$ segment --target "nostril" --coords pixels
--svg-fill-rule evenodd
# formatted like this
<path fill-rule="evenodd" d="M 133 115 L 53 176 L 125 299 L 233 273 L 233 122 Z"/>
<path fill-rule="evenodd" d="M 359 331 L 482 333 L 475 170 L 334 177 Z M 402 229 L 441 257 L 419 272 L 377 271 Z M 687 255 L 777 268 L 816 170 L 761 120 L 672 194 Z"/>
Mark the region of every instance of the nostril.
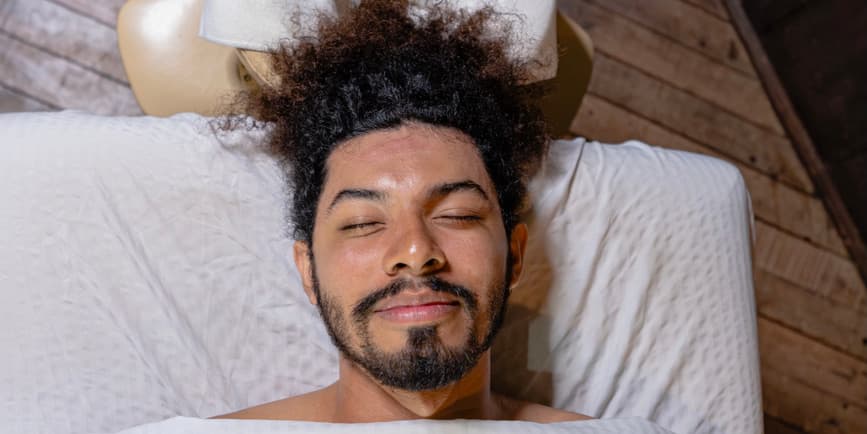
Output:
<path fill-rule="evenodd" d="M 436 268 L 442 266 L 441 261 L 437 258 L 430 258 L 424 265 L 425 268 Z"/>

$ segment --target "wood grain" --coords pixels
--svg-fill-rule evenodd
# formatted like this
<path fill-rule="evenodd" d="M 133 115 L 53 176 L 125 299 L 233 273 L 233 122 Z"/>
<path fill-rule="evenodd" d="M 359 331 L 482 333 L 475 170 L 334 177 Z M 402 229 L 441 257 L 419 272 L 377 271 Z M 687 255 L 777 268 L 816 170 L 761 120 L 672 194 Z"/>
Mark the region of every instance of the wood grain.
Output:
<path fill-rule="evenodd" d="M 802 430 L 779 419 L 768 416 L 766 413 L 764 419 L 764 434 L 806 434 Z"/>
<path fill-rule="evenodd" d="M 758 321 L 758 328 L 760 355 L 763 365 L 768 364 L 773 365 L 774 369 L 786 376 L 796 379 L 806 385 L 842 399 L 846 402 L 867 411 L 867 363 L 830 348 L 764 318 L 760 317 Z"/>
<path fill-rule="evenodd" d="M 776 362 L 774 366 L 762 365 L 762 386 L 763 408 L 767 415 L 802 428 L 807 432 L 819 434 L 851 434 L 867 432 L 867 411 L 842 399 L 806 385 L 796 379 L 779 372 L 775 367 L 780 365 Z"/>
<path fill-rule="evenodd" d="M 716 107 L 705 101 L 648 75 L 603 53 L 596 52 L 593 76 L 589 85 L 589 91 L 621 106 L 628 107 L 638 114 L 674 130 L 733 159 L 753 167 L 806 193 L 812 193 L 814 189 L 812 182 L 801 164 L 790 143 L 787 139 L 760 128 Z"/>
<path fill-rule="evenodd" d="M 867 290 L 855 266 L 851 261 L 816 247 L 804 241 L 788 235 L 765 223 L 756 221 L 755 266 L 788 281 L 808 289 L 837 303 L 848 305 L 867 318 Z"/>
<path fill-rule="evenodd" d="M 118 12 L 126 0 L 51 0 L 52 2 L 63 6 L 87 16 L 89 16 L 113 28 L 116 28 L 116 24 Z"/>
<path fill-rule="evenodd" d="M 55 108 L 15 91 L 11 89 L 7 88 L 0 84 L 0 113 L 15 112 L 29 112 L 54 110 Z"/>
<path fill-rule="evenodd" d="M 687 3 L 700 8 L 721 19 L 728 21 L 730 18 L 727 10 L 721 0 L 683 0 Z"/>
<path fill-rule="evenodd" d="M 4 71 L 2 78 L 3 84 L 58 107 L 84 110 L 99 114 L 129 115 L 142 113 L 141 112 L 128 86 L 106 78 L 85 68 L 21 42 L 0 32 L 0 46 L 5 47 L 0 52 L 0 71 Z"/>
<path fill-rule="evenodd" d="M 636 25 L 629 20 L 587 1 L 566 4 L 560 9 L 582 26 L 592 38 L 596 50 L 646 73 L 676 88 L 684 90 L 730 112 L 743 120 L 757 125 L 782 136 L 784 131 L 758 80 L 754 77 L 733 73 L 730 68 L 643 27 Z"/>
<path fill-rule="evenodd" d="M 753 68 L 738 35 L 730 24 L 721 20 L 700 8 L 680 0 L 581 0 L 586 2 L 590 1 L 629 18 L 644 27 L 650 29 L 720 62 L 730 66 L 735 70 L 746 75 L 755 76 Z"/>
<path fill-rule="evenodd" d="M 814 197 L 775 181 L 769 177 L 756 171 L 742 168 L 742 172 L 747 180 L 752 198 L 754 212 L 764 220 L 788 232 L 796 234 L 812 244 L 820 246 L 841 257 L 848 258 L 848 253 L 831 218 L 827 212 L 822 201 Z"/>
<path fill-rule="evenodd" d="M 763 316 L 780 323 L 826 345 L 858 359 L 867 363 L 867 316 L 848 305 L 835 302 L 806 288 L 795 284 L 762 269 L 756 269 L 755 291 L 757 311 Z"/>
<path fill-rule="evenodd" d="M 777 182 L 750 166 L 739 162 L 653 122 L 592 94 L 587 94 L 583 100 L 581 109 L 572 124 L 571 131 L 576 134 L 609 143 L 617 143 L 632 139 L 641 140 L 654 145 L 709 155 L 727 160 L 738 166 L 750 191 L 755 215 L 761 220 L 794 234 L 838 255 L 845 256 L 846 251 L 821 202 L 816 198 Z"/>
<path fill-rule="evenodd" d="M 117 45 L 117 37 L 115 29 L 46 0 L 6 0 L 4 6 L 0 11 L 0 28 L 20 40 L 39 47 L 62 58 L 70 60 L 86 68 L 114 79 L 122 83 L 127 83 Z"/>

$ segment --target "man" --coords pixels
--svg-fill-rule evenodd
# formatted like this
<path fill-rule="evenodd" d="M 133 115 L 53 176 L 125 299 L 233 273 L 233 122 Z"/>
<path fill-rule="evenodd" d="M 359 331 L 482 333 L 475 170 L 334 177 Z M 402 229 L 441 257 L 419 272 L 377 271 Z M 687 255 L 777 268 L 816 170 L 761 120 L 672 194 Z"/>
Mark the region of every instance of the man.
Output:
<path fill-rule="evenodd" d="M 308 298 L 317 306 L 340 355 L 339 380 L 323 389 L 229 414 L 223 418 L 281 419 L 332 422 L 372 422 L 423 418 L 520 420 L 546 422 L 584 419 L 588 417 L 504 397 L 490 391 L 490 346 L 502 323 L 509 293 L 520 277 L 528 228 L 517 220 L 529 174 L 545 153 L 547 140 L 541 114 L 536 105 L 540 89 L 520 85 L 526 78 L 525 66 L 507 58 L 508 39 L 496 33 L 496 14 L 488 9 L 469 15 L 435 7 L 421 11 L 401 1 L 366 0 L 338 21 L 324 20 L 316 36 L 274 57 L 281 84 L 250 97 L 249 108 L 258 118 L 271 123 L 270 145 L 285 164 L 293 193 L 294 255 Z"/>

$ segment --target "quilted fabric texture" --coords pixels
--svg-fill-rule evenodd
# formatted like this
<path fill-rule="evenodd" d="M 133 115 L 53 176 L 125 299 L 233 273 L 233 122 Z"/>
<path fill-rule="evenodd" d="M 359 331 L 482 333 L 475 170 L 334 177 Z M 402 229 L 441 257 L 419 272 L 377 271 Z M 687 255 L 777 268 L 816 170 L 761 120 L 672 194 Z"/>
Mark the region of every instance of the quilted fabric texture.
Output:
<path fill-rule="evenodd" d="M 315 389 L 336 379 L 336 355 L 315 309 L 307 302 L 292 262 L 284 215 L 287 193 L 275 163 L 256 149 L 257 134 L 239 133 L 215 137 L 204 118 L 183 114 L 168 119 L 109 117 L 64 112 L 0 115 L 0 204 L 0 375 L 0 424 L 7 433 L 106 433 L 179 415 L 205 417 Z M 507 325 L 494 347 L 496 389 L 599 417 L 645 417 L 676 433 L 761 433 L 761 402 L 749 251 L 749 203 L 740 174 L 731 166 L 712 158 L 649 147 L 636 141 L 616 146 L 578 140 L 554 142 L 547 162 L 531 184 L 532 205 L 526 216 L 532 230 L 526 268 L 520 287 L 514 292 Z"/>

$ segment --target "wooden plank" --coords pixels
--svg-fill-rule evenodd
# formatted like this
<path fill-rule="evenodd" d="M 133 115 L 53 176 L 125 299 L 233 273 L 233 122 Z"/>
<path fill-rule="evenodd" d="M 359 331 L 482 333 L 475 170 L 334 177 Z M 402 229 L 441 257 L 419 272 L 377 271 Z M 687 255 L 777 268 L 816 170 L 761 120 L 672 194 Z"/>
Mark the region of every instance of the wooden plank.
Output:
<path fill-rule="evenodd" d="M 644 72 L 672 86 L 686 91 L 731 112 L 747 122 L 754 123 L 781 136 L 785 134 L 757 78 L 735 72 L 730 68 L 681 45 L 590 2 L 576 2 L 560 7 L 562 11 L 572 18 L 586 30 L 593 41 L 596 50 Z"/>
<path fill-rule="evenodd" d="M 754 265 L 760 269 L 765 270 L 776 276 L 808 289 L 837 303 L 848 305 L 867 316 L 867 290 L 855 266 L 852 262 L 784 233 L 769 225 L 757 220 Z"/>
<path fill-rule="evenodd" d="M 795 110 L 773 67 L 765 54 L 760 41 L 753 30 L 740 2 L 736 0 L 725 0 L 731 15 L 733 23 L 742 36 L 770 98 L 806 167 L 811 178 L 815 180 L 821 196 L 835 222 L 842 239 L 863 278 L 867 280 L 867 246 L 832 179 L 831 175 L 819 156 L 811 139 Z"/>
<path fill-rule="evenodd" d="M 609 143 L 617 143 L 631 139 L 636 139 L 660 146 L 704 154 L 728 160 L 737 165 L 744 177 L 751 196 L 755 215 L 761 220 L 790 232 L 839 255 L 846 256 L 846 251 L 827 215 L 821 202 L 817 199 L 773 180 L 749 166 L 733 160 L 711 149 L 613 104 L 593 94 L 587 94 L 583 100 L 581 109 L 572 124 L 571 131 L 576 134 Z"/>
<path fill-rule="evenodd" d="M 5 84 L 46 102 L 61 108 L 80 109 L 99 114 L 132 115 L 141 113 L 129 87 L 106 78 L 79 66 L 23 43 L 0 32 L 0 46 L 5 47 L 0 52 L 0 70 L 4 71 L 2 79 Z"/>
<path fill-rule="evenodd" d="M 722 63 L 728 65 L 744 74 L 754 76 L 755 72 L 737 33 L 729 23 L 721 20 L 697 7 L 679 0 L 581 0 L 590 1 L 616 12 L 644 26 Z"/>
<path fill-rule="evenodd" d="M 805 432 L 798 428 L 783 421 L 765 414 L 764 421 L 764 434 L 805 434 Z"/>
<path fill-rule="evenodd" d="M 4 7 L 0 11 L 0 28 L 18 39 L 41 48 L 51 53 L 72 61 L 123 83 L 127 83 L 117 44 L 117 35 L 114 29 L 92 19 L 45 0 L 6 0 Z"/>
<path fill-rule="evenodd" d="M 723 3 L 722 0 L 684 0 L 688 3 L 700 8 L 721 19 L 727 21 L 729 20 L 729 16 L 728 12 Z"/>
<path fill-rule="evenodd" d="M 589 87 L 589 91 L 621 106 L 627 107 L 642 116 L 661 124 L 738 161 L 751 166 L 807 193 L 813 193 L 813 185 L 788 140 L 745 121 L 710 104 L 682 90 L 677 89 L 630 66 L 597 52 L 594 58 L 594 71 Z"/>
<path fill-rule="evenodd" d="M 858 406 L 867 411 L 867 363 L 830 348 L 760 316 L 758 320 L 759 349 L 762 364 L 770 366 L 782 374 L 795 379 L 806 385 L 842 399 L 849 404 Z"/>
<path fill-rule="evenodd" d="M 763 408 L 766 414 L 801 428 L 805 431 L 818 434 L 850 434 L 867 432 L 867 411 L 860 407 L 849 403 L 845 400 L 828 394 L 808 386 L 778 371 L 774 367 L 763 364 L 761 373 L 762 385 Z"/>
<path fill-rule="evenodd" d="M 91 17 L 113 28 L 116 28 L 117 16 L 120 9 L 127 0 L 101 0 L 97 1 L 89 0 L 52 0 L 54 3 L 62 5 L 70 9 Z"/>
<path fill-rule="evenodd" d="M 821 200 L 775 181 L 769 177 L 738 163 L 751 195 L 754 212 L 759 219 L 786 231 L 844 258 L 848 258 L 848 253 Z"/>
<path fill-rule="evenodd" d="M 0 84 L 0 113 L 17 112 L 24 112 L 47 111 L 55 109 L 50 106 L 11 89 L 7 88 Z"/>
<path fill-rule="evenodd" d="M 867 362 L 867 314 L 860 312 L 849 305 L 837 303 L 806 288 L 801 287 L 762 269 L 757 269 L 755 275 L 755 288 L 756 304 L 759 314 L 771 319 L 862 361 Z"/>

